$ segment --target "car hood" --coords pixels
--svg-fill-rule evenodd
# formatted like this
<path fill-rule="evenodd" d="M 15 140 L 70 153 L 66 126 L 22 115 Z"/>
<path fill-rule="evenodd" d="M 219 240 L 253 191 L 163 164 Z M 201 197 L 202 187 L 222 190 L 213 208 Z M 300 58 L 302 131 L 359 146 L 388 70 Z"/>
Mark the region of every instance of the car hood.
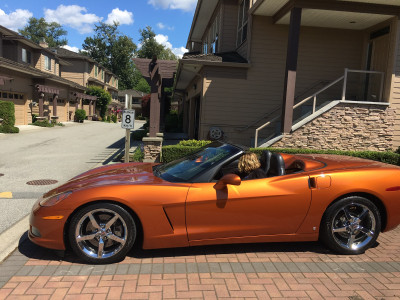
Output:
<path fill-rule="evenodd" d="M 73 178 L 69 181 L 44 195 L 44 197 L 47 197 L 64 192 L 93 187 L 109 185 L 122 185 L 127 184 L 131 185 L 138 184 L 157 184 L 163 182 L 163 180 L 153 175 L 153 167 L 157 164 L 147 163 L 129 163 L 127 164 L 119 164 L 101 167 L 89 171 L 81 174 Z"/>

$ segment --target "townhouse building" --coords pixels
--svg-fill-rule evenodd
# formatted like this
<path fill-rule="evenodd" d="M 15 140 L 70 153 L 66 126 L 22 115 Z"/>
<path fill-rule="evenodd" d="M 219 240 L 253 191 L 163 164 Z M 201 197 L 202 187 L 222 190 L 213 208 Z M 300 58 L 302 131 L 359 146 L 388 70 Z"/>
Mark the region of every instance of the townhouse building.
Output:
<path fill-rule="evenodd" d="M 13 102 L 15 106 L 16 125 L 25 125 L 31 123 L 33 114 L 42 119 L 53 119 L 58 122 L 73 121 L 76 109 L 85 109 L 89 119 L 95 112 L 95 105 L 97 98 L 84 93 L 88 85 L 98 85 L 110 91 L 117 100 L 118 82 L 116 76 L 93 61 L 88 61 L 87 71 L 83 60 L 73 60 L 68 58 L 58 54 L 58 49 L 49 49 L 46 43 L 37 44 L 23 37 L 17 33 L 0 25 L 0 100 Z M 69 70 L 76 70 L 75 74 Z"/>
<path fill-rule="evenodd" d="M 392 150 L 400 146 L 400 0 L 380 0 L 327 0 L 323 1 L 305 0 L 199 0 L 197 6 L 187 42 L 188 53 L 180 60 L 175 85 L 175 97 L 183 103 L 184 120 L 189 136 L 193 138 L 222 138 L 245 145 L 354 150 Z"/>

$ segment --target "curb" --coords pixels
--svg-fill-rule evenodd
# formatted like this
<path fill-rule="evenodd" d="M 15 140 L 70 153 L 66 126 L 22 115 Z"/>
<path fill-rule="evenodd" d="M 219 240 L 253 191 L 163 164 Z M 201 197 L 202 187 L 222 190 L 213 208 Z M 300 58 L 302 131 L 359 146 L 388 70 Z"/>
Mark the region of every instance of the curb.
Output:
<path fill-rule="evenodd" d="M 29 214 L 23 218 L 16 223 L 11 227 L 0 234 L 0 263 L 4 261 L 18 246 L 21 243 L 25 241 L 29 237 L 25 233 L 29 227 Z"/>

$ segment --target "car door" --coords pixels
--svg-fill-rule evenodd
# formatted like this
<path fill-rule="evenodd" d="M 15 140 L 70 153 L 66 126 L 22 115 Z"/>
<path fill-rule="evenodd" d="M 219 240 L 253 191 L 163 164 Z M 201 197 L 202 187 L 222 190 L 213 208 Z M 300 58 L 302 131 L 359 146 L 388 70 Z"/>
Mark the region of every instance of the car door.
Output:
<path fill-rule="evenodd" d="M 271 235 L 295 233 L 305 218 L 311 203 L 311 191 L 309 187 L 309 176 L 296 174 L 269 178 L 242 181 L 239 186 L 227 185 L 226 189 L 216 190 L 213 183 L 193 183 L 189 190 L 186 203 L 186 222 L 189 241 L 213 239 L 222 239 L 238 237 Z"/>

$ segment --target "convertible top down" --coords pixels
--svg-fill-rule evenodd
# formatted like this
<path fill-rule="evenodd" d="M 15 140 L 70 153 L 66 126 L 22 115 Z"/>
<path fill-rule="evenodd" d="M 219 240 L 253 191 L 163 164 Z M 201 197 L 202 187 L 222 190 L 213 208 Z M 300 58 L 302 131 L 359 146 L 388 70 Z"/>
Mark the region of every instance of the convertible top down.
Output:
<path fill-rule="evenodd" d="M 374 244 L 380 232 L 394 229 L 400 222 L 400 167 L 358 158 L 330 155 L 301 155 L 273 154 L 265 150 L 261 157 L 261 167 L 266 174 L 265 178 L 245 180 L 238 175 L 237 168 L 238 160 L 247 149 L 227 143 L 215 142 L 188 156 L 166 164 L 134 163 L 105 166 L 84 173 L 47 193 L 35 203 L 30 218 L 29 238 L 35 243 L 48 248 L 63 250 L 69 247 L 80 257 L 90 263 L 111 263 L 123 259 L 135 243 L 141 242 L 144 249 L 216 244 L 299 241 L 315 241 L 319 239 L 332 250 L 345 254 L 361 254 Z M 138 236 L 142 236 L 143 240 L 139 241 Z"/>

